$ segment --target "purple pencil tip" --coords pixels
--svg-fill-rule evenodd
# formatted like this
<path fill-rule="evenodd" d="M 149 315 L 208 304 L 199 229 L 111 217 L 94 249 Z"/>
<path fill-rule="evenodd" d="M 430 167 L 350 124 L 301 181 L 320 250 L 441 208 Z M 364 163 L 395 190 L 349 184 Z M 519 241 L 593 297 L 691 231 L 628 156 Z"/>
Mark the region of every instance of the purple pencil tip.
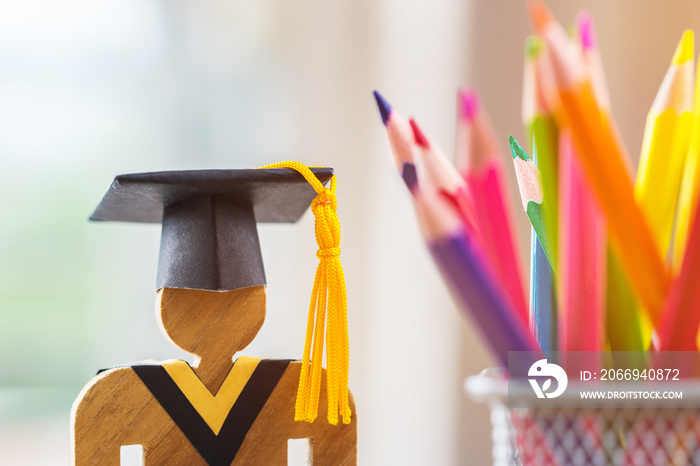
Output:
<path fill-rule="evenodd" d="M 418 184 L 418 180 L 415 166 L 412 162 L 407 162 L 403 164 L 402 177 L 409 191 L 413 192 L 416 188 Z"/>
<path fill-rule="evenodd" d="M 459 90 L 459 117 L 471 123 L 476 117 L 479 110 L 479 97 L 473 88 L 464 88 Z"/>
<path fill-rule="evenodd" d="M 379 92 L 375 90 L 373 93 L 381 116 L 383 124 L 386 125 L 390 117 L 391 113 L 391 107 L 389 103 L 383 98 Z"/>

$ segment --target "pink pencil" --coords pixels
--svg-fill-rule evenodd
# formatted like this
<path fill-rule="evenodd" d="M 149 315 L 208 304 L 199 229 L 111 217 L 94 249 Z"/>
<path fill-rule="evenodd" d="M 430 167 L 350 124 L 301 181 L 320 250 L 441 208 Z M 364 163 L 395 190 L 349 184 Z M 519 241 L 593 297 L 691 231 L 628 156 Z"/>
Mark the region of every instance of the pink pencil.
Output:
<path fill-rule="evenodd" d="M 560 173 L 559 255 L 558 278 L 559 282 L 561 327 L 560 340 L 562 349 L 566 351 L 604 351 L 604 335 L 603 331 L 605 295 L 606 247 L 606 231 L 600 210 L 579 164 L 572 138 L 571 131 L 567 128 L 561 128 L 559 139 Z M 591 361 L 595 365 L 599 367 L 600 361 Z"/>
<path fill-rule="evenodd" d="M 484 253 L 492 268 L 505 290 L 512 305 L 524 322 L 529 325 L 528 307 L 524 290 L 519 257 L 515 247 L 512 211 L 504 178 L 501 151 L 488 116 L 475 91 L 471 89 L 462 89 L 458 96 L 458 117 L 455 156 L 455 165 L 471 190 L 476 220 L 479 226 L 480 236 Z"/>

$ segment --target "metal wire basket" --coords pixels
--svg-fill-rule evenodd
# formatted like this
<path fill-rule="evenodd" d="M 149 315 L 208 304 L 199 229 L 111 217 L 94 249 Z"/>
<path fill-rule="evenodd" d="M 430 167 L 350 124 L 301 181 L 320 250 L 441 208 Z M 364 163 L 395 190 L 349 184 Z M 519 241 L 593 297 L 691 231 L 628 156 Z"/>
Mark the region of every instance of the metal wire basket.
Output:
<path fill-rule="evenodd" d="M 464 387 L 473 399 L 490 404 L 494 465 L 500 466 L 511 465 L 538 466 L 561 465 L 584 465 L 665 466 L 700 465 L 700 382 L 685 382 L 682 387 L 683 399 L 666 408 L 648 408 L 630 407 L 621 402 L 618 408 L 583 408 L 571 407 L 575 401 L 565 394 L 553 401 L 550 407 L 509 408 L 507 404 L 509 388 L 503 370 L 489 369 L 476 376 L 468 378 Z M 510 396 L 518 396 L 518 390 L 531 390 L 527 382 L 515 387 L 511 381 Z"/>

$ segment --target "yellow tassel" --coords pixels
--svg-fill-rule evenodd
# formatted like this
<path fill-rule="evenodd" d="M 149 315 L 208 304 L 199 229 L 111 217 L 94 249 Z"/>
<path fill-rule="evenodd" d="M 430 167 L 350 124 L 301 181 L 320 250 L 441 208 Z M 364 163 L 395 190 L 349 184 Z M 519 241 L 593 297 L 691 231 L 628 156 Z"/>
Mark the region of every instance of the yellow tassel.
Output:
<path fill-rule="evenodd" d="M 288 168 L 296 170 L 309 182 L 318 194 L 312 202 L 311 208 L 315 218 L 315 234 L 319 249 L 316 254 L 319 259 L 311 297 L 303 357 L 295 410 L 295 420 L 312 422 L 317 418 L 320 395 L 322 370 L 324 330 L 326 334 L 326 353 L 327 369 L 326 374 L 328 406 L 328 422 L 333 425 L 337 425 L 340 412 L 344 424 L 351 423 L 351 411 L 349 405 L 348 374 L 349 370 L 349 354 L 346 286 L 340 257 L 340 224 L 337 216 L 336 181 L 335 174 L 331 179 L 329 188 L 324 187 L 308 167 L 298 162 L 287 161 L 264 166 L 258 168 Z"/>

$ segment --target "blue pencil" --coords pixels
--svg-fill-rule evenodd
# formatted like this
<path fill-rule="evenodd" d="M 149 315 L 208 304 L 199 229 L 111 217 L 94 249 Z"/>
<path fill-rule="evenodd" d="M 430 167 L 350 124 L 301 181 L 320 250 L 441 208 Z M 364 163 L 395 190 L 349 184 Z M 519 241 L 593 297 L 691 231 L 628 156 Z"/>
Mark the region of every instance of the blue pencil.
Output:
<path fill-rule="evenodd" d="M 533 228 L 531 238 L 531 268 L 530 272 L 531 278 L 530 283 L 531 287 L 530 292 L 531 317 L 530 324 L 532 333 L 542 349 L 548 356 L 551 351 L 558 351 L 558 312 L 556 298 L 556 279 L 550 262 Z M 532 144 L 533 162 L 539 167 L 539 160 L 537 156 L 537 142 L 533 133 Z"/>
<path fill-rule="evenodd" d="M 531 244 L 531 268 L 530 273 L 531 277 L 530 302 L 531 316 L 530 323 L 532 333 L 546 355 L 551 351 L 558 351 L 557 332 L 558 321 L 557 317 L 555 285 L 553 273 L 548 259 L 536 235 L 533 230 Z"/>

